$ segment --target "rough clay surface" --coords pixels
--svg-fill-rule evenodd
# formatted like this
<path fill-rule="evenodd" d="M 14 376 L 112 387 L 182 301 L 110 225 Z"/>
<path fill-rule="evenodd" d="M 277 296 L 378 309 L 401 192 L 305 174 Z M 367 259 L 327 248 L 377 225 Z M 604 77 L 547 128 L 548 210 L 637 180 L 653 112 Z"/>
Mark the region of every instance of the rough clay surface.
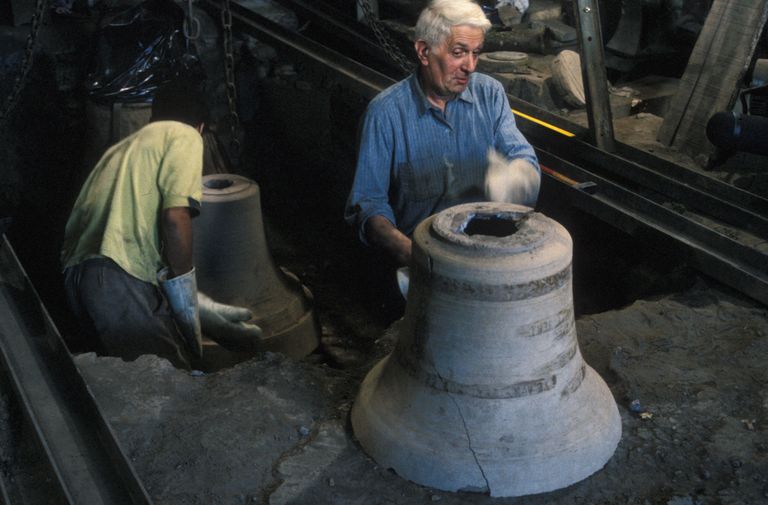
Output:
<path fill-rule="evenodd" d="M 768 375 L 765 364 L 768 353 L 768 311 L 701 283 L 689 291 L 652 301 L 639 301 L 623 309 L 580 318 L 576 325 L 584 358 L 606 379 L 620 407 L 624 435 L 607 467 L 586 480 L 559 491 L 520 498 L 491 498 L 481 494 L 440 492 L 409 483 L 368 458 L 357 445 L 348 428 L 347 415 L 355 390 L 368 368 L 393 346 L 385 331 L 366 363 L 341 371 L 309 360 L 299 363 L 271 354 L 204 377 L 176 370 L 162 360 L 146 356 L 132 363 L 86 354 L 76 360 L 156 504 L 419 504 L 423 503 L 468 504 L 757 504 L 768 503 Z M 631 400 L 638 400 L 640 406 L 630 410 Z"/>

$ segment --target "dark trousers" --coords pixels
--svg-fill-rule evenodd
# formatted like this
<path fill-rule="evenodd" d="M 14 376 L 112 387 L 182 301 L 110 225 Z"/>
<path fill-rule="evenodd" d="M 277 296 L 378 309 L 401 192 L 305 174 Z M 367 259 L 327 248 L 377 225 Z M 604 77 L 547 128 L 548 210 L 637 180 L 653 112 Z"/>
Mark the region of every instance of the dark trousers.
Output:
<path fill-rule="evenodd" d="M 143 354 L 153 354 L 167 359 L 178 368 L 190 368 L 189 359 L 184 350 L 183 344 L 166 302 L 157 286 L 132 277 L 109 258 L 94 258 L 68 268 L 64 271 L 64 283 L 68 303 L 78 319 L 86 341 L 92 343 L 93 350 L 102 355 L 115 356 L 132 361 Z"/>

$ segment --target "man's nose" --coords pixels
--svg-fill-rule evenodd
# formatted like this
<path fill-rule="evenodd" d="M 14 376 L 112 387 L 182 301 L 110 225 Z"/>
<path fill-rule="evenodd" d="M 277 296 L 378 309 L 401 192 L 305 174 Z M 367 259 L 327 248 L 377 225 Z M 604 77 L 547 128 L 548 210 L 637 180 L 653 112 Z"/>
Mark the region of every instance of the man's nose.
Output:
<path fill-rule="evenodd" d="M 477 64 L 479 55 L 473 53 L 469 53 L 464 62 L 463 69 L 466 73 L 471 73 L 475 71 Z"/>

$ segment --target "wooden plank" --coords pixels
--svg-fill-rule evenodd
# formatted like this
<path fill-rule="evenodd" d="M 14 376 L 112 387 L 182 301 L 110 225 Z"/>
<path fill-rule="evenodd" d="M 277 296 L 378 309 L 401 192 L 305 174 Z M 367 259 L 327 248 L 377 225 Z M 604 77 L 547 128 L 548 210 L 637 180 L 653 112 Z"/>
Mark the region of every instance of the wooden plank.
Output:
<path fill-rule="evenodd" d="M 703 163 L 716 150 L 706 138 L 705 128 L 709 119 L 715 112 L 732 109 L 737 99 L 740 84 L 749 67 L 755 49 L 768 17 L 768 0 L 715 0 L 689 59 L 685 72 L 658 134 L 658 139 L 662 144 L 674 146 Z"/>

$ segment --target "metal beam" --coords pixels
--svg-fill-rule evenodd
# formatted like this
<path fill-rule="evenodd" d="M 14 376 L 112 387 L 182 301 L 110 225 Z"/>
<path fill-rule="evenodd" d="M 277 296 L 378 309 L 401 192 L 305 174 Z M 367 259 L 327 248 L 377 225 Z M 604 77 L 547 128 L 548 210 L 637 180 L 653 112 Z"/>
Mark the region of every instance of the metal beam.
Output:
<path fill-rule="evenodd" d="M 713 278 L 736 289 L 762 303 L 768 305 L 768 264 L 764 253 L 741 244 L 732 238 L 705 225 L 692 220 L 659 203 L 644 197 L 608 179 L 604 178 L 538 148 L 537 154 L 549 178 L 544 178 L 548 187 L 563 191 L 568 203 L 636 237 L 650 233 L 666 246 L 683 256 L 690 265 Z M 552 185 L 549 180 L 560 183 Z"/>
<path fill-rule="evenodd" d="M 623 180 L 629 186 L 652 190 L 684 205 L 689 209 L 705 213 L 733 226 L 753 232 L 768 239 L 768 200 L 704 174 L 680 166 L 649 154 L 621 142 L 616 142 L 616 153 L 608 153 L 585 141 L 588 134 L 587 130 L 556 115 L 539 109 L 510 95 L 509 99 L 514 111 L 519 109 L 526 115 L 535 115 L 544 121 L 534 122 L 519 114 L 517 124 L 528 140 L 535 146 L 547 146 L 548 151 L 554 153 L 567 153 L 568 160 L 579 165 L 588 166 L 590 170 L 605 177 Z M 572 132 L 571 136 L 555 134 L 549 129 L 541 126 L 541 122 Z"/>
<path fill-rule="evenodd" d="M 579 40 L 582 73 L 585 91 L 588 118 L 590 129 L 594 136 L 595 145 L 601 149 L 610 152 L 615 152 L 615 141 L 607 82 L 607 75 L 605 67 L 605 56 L 599 17 L 598 4 L 597 0 L 577 0 L 574 4 L 575 15 Z"/>
<path fill-rule="evenodd" d="M 0 245 L 0 367 L 6 372 L 27 420 L 49 462 L 51 476 L 57 483 L 64 503 L 96 505 L 151 504 L 150 500 L 131 464 L 126 457 L 114 433 L 102 414 L 84 379 L 80 374 L 56 328 L 23 269 L 6 237 L 2 235 Z"/>

